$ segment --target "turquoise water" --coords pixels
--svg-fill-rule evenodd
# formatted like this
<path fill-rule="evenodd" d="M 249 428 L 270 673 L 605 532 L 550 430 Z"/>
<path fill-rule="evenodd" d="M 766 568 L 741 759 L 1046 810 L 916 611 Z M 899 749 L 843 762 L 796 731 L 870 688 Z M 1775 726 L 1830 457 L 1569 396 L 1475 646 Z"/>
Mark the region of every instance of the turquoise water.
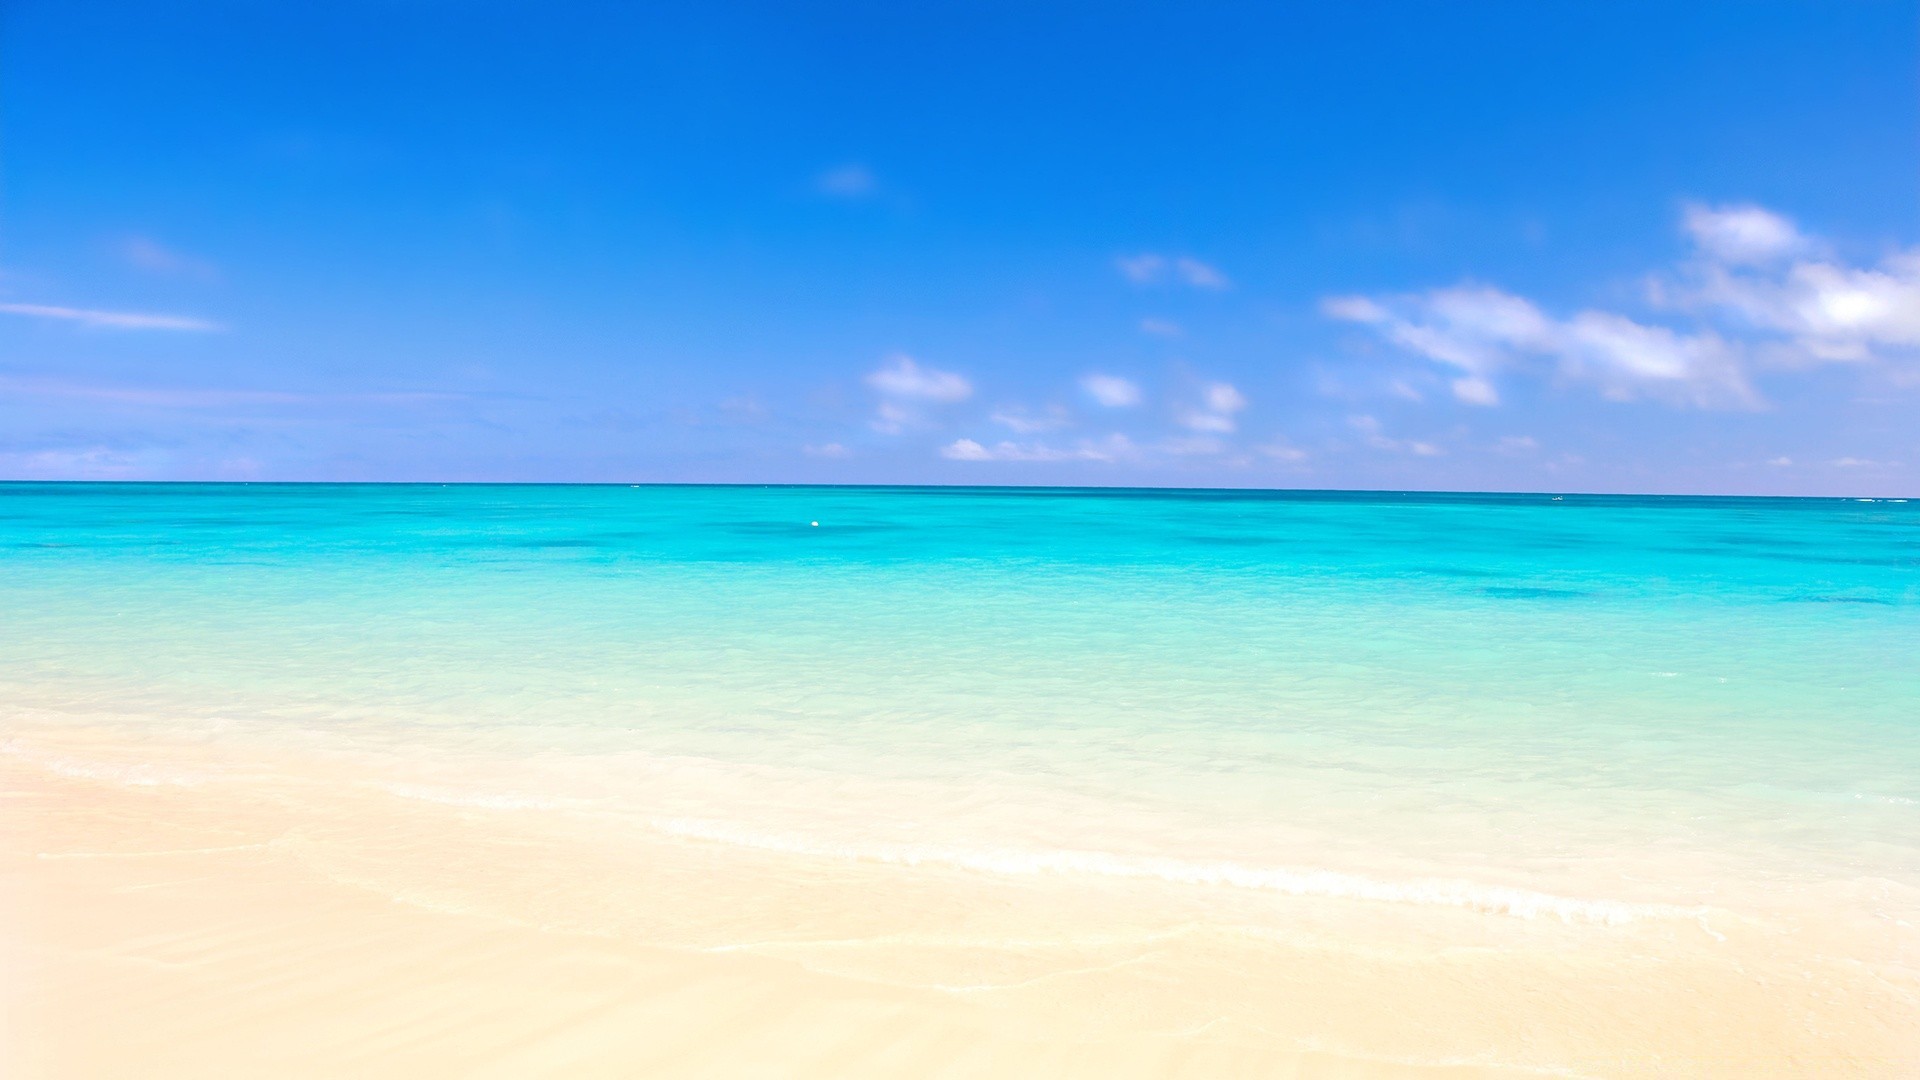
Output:
<path fill-rule="evenodd" d="M 1863 883 L 1907 898 L 1920 883 L 1920 504 L 1892 501 L 1086 490 L 678 487 L 0 484 L 0 684 L 14 753 L 72 731 L 205 744 L 247 740 L 438 771 L 432 796 L 534 807 L 577 796 L 695 835 L 797 851 L 932 860 L 988 870 L 1019 859 L 1054 870 L 1201 877 L 1224 865 L 1258 888 L 1320 872 L 1356 896 L 1432 878 L 1626 905 L 1700 904 L 1742 881 L 1761 891 Z M 456 795 L 462 761 L 540 761 L 548 771 Z"/>

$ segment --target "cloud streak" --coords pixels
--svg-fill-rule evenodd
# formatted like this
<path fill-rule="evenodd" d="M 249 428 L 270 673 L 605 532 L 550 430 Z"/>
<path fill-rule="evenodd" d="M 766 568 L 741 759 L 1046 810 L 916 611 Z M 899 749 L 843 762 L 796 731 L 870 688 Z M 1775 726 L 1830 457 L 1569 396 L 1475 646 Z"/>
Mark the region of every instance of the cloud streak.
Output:
<path fill-rule="evenodd" d="M 0 303 L 0 312 L 23 316 L 72 322 L 93 327 L 132 330 L 159 330 L 197 332 L 215 332 L 225 329 L 220 324 L 201 318 L 161 314 L 118 312 L 51 305 L 12 303 Z"/>
<path fill-rule="evenodd" d="M 1175 283 L 1202 290 L 1222 290 L 1232 287 L 1229 278 L 1219 269 L 1192 256 L 1170 256 L 1150 252 L 1118 257 L 1115 261 L 1115 267 L 1125 279 L 1137 285 L 1154 285 L 1166 283 Z"/>
<path fill-rule="evenodd" d="M 866 377 L 866 383 L 883 397 L 869 426 L 882 434 L 898 434 L 925 423 L 926 407 L 958 403 L 969 399 L 973 393 L 972 383 L 959 374 L 925 366 L 906 354 L 893 354 L 881 366 Z"/>
<path fill-rule="evenodd" d="M 1142 391 L 1136 383 L 1122 377 L 1100 373 L 1092 373 L 1082 377 L 1081 386 L 1099 405 L 1110 408 L 1123 408 L 1138 405 L 1142 399 Z"/>
<path fill-rule="evenodd" d="M 1030 434 L 1056 430 L 1070 425 L 1071 419 L 1065 409 L 1055 406 L 1042 413 L 1035 413 L 1025 409 L 1005 408 L 997 410 L 989 417 L 990 421 L 1005 427 L 1019 434 Z"/>

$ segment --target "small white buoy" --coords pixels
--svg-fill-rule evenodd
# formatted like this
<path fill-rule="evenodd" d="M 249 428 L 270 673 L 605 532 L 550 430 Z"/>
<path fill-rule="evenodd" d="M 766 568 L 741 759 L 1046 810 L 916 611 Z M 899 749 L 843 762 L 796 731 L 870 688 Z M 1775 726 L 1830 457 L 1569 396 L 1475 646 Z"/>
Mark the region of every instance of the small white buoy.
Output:
<path fill-rule="evenodd" d="M 813 521 L 809 523 L 813 527 L 819 527 L 819 521 Z"/>

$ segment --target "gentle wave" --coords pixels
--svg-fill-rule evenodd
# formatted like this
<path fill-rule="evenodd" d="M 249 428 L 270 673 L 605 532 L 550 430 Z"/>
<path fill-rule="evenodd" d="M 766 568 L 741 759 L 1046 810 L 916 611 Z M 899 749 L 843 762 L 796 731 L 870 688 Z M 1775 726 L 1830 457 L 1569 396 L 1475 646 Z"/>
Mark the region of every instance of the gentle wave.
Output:
<path fill-rule="evenodd" d="M 651 820 L 654 829 L 673 836 L 792 854 L 909 866 L 936 866 L 1002 875 L 1081 874 L 1260 890 L 1292 895 L 1449 907 L 1529 919 L 1547 916 L 1562 920 L 1616 926 L 1644 917 L 1699 918 L 1705 910 L 1562 896 L 1523 889 L 1435 879 L 1394 882 L 1328 870 L 1251 866 L 1230 862 L 1199 862 L 1161 857 L 1131 857 L 1102 852 L 940 849 L 890 845 L 850 846 L 758 833 L 729 823 L 675 818 Z"/>

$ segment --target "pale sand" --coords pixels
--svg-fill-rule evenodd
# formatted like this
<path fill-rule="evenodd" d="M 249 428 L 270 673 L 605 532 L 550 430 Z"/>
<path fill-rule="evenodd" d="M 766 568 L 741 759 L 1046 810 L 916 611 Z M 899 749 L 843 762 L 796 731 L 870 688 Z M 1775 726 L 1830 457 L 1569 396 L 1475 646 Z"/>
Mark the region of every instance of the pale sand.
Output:
<path fill-rule="evenodd" d="M 1911 964 L 1911 926 L 1829 941 L 1729 914 L 1710 928 L 1682 919 L 1600 927 L 1413 906 L 1049 875 L 1026 878 L 832 861 L 609 828 L 590 819 L 396 798 L 317 767 L 298 785 L 277 762 L 274 784 L 177 782 L 164 773 L 49 768 L 43 756 L 0 754 L 5 1012 L 0 1072 L 9 1077 L 428 1076 L 862 1077 L 985 1076 L 1920 1076 L 1920 1000 Z"/>

